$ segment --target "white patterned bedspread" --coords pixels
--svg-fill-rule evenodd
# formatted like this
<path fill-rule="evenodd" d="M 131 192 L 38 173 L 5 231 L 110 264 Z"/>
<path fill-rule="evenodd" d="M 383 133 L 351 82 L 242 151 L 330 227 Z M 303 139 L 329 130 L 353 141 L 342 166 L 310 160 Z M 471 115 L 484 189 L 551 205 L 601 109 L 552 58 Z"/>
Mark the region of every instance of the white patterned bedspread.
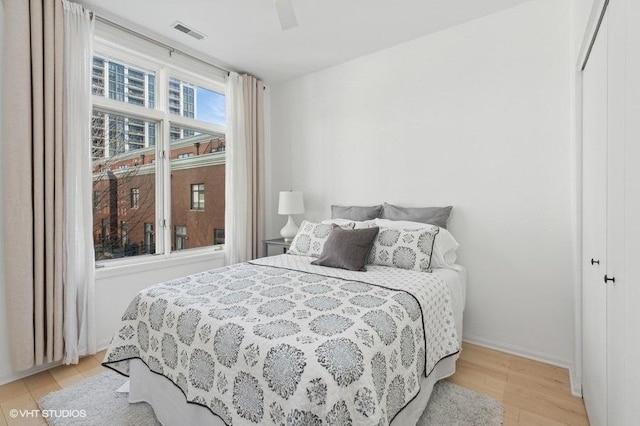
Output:
<path fill-rule="evenodd" d="M 281 255 L 216 269 L 156 285 L 140 292 L 129 306 L 105 356 L 105 365 L 128 376 L 128 359 L 139 358 L 153 371 L 164 376 L 181 389 L 189 402 L 207 407 L 227 424 L 348 425 L 386 425 L 419 392 L 418 377 L 430 373 L 438 361 L 459 351 L 448 285 L 434 274 L 367 264 L 367 272 L 357 272 L 311 265 L 309 257 Z"/>

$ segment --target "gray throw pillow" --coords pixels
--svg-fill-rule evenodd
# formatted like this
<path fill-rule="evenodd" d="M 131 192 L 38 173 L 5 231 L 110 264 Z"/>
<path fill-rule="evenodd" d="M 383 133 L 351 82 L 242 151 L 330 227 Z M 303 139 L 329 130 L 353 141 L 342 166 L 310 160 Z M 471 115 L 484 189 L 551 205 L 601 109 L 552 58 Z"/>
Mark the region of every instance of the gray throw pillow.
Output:
<path fill-rule="evenodd" d="M 318 265 L 357 271 L 365 271 L 365 264 L 379 229 L 378 227 L 359 229 L 345 229 L 333 224 L 333 228 L 324 245 L 323 251 L 316 261 L 310 262 L 314 265 Z"/>
<path fill-rule="evenodd" d="M 334 219 L 338 218 L 351 220 L 354 221 L 364 221 L 378 218 L 382 209 L 383 205 L 371 206 L 347 206 L 331 205 L 331 218 Z"/>
<path fill-rule="evenodd" d="M 447 227 L 447 221 L 450 215 L 453 206 L 440 207 L 406 208 L 384 203 L 380 218 L 383 219 L 409 221 L 417 222 L 434 225 L 446 229 Z"/>

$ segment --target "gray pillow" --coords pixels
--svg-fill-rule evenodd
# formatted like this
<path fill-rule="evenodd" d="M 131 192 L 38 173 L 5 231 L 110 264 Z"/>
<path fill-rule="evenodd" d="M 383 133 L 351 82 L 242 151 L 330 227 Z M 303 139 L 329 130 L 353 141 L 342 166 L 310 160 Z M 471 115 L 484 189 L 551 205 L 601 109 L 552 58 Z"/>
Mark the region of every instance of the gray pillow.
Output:
<path fill-rule="evenodd" d="M 384 203 L 380 218 L 383 219 L 409 221 L 431 224 L 446 229 L 448 220 L 453 206 L 440 207 L 406 208 Z"/>
<path fill-rule="evenodd" d="M 378 232 L 379 228 L 375 227 L 359 229 L 344 229 L 337 225 L 332 225 L 333 228 L 325 243 L 322 253 L 312 264 L 317 265 L 356 271 L 365 271 L 365 264 Z"/>
<path fill-rule="evenodd" d="M 331 205 L 331 218 L 334 219 L 339 218 L 357 221 L 363 221 L 378 218 L 383 206 L 381 205 L 366 207 L 368 206 L 345 206 Z"/>

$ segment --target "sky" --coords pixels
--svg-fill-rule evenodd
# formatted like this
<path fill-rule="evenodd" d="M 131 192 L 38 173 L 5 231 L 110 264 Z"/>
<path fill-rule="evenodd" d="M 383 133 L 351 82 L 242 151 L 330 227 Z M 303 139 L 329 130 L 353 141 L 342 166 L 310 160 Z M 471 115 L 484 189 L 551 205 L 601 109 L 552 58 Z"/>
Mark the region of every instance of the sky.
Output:
<path fill-rule="evenodd" d="M 224 95 L 200 87 L 196 87 L 197 92 L 196 96 L 197 100 L 197 115 L 196 119 L 215 124 L 222 125 L 226 125 L 226 107 Z"/>

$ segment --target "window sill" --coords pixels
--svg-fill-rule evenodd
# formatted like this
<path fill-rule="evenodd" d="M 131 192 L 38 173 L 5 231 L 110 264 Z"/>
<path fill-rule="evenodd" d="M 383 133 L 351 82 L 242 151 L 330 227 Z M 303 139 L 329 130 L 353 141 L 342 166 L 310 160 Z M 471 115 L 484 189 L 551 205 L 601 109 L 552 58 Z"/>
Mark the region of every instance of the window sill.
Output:
<path fill-rule="evenodd" d="M 167 268 L 176 267 L 196 263 L 205 262 L 220 261 L 224 264 L 225 255 L 224 246 L 214 246 L 200 249 L 190 249 L 165 255 L 146 255 L 133 258 L 118 260 L 101 261 L 96 263 L 95 275 L 96 281 L 103 279 Z M 218 265 L 212 264 L 211 269 Z"/>

